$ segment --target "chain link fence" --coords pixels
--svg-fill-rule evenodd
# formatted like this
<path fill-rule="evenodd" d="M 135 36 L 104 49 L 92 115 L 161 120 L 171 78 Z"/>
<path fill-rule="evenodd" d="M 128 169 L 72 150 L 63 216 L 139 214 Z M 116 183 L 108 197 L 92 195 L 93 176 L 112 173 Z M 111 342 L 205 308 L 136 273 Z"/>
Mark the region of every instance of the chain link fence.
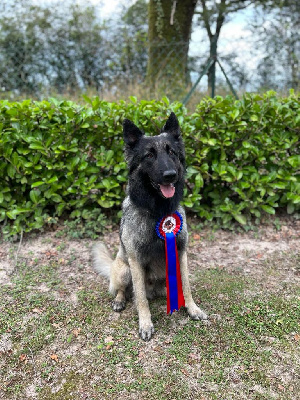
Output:
<path fill-rule="evenodd" d="M 136 95 L 140 98 L 160 97 L 165 94 L 173 100 L 183 100 L 206 67 L 208 57 L 207 53 L 196 52 L 197 43 L 174 43 L 158 41 L 150 46 L 147 40 L 147 23 L 141 20 L 138 25 L 136 20 L 124 22 L 124 18 L 107 22 L 101 15 L 102 8 L 100 3 L 96 4 L 71 0 L 66 0 L 62 3 L 54 0 L 2 0 L 0 6 L 0 97 L 14 99 L 29 97 L 38 99 L 50 96 L 62 95 L 74 98 L 81 93 L 97 94 L 101 97 L 110 100 Z M 292 70 L 294 83 L 287 78 L 283 85 L 283 74 L 275 79 L 271 72 L 275 70 L 270 58 L 266 58 L 266 63 L 261 65 L 256 76 L 247 73 L 239 63 L 239 57 L 228 56 L 218 58 L 223 66 L 224 72 L 217 64 L 216 94 L 225 94 L 230 92 L 228 80 L 239 93 L 244 89 L 257 90 L 259 79 L 262 90 L 286 88 L 292 85 L 299 87 L 299 77 L 296 72 L 299 65 L 297 55 L 290 56 L 290 66 L 279 65 L 278 70 Z M 205 88 L 207 70 L 203 77 L 201 89 L 206 94 L 211 94 Z M 199 86 L 195 90 L 194 96 L 200 99 Z M 299 43 L 295 45 L 299 53 Z"/>

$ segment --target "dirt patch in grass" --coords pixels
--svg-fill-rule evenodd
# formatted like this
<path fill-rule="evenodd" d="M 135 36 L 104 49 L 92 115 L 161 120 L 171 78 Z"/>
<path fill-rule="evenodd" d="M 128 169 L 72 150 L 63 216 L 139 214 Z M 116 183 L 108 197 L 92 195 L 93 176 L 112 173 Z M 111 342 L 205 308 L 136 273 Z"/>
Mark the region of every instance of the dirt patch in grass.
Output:
<path fill-rule="evenodd" d="M 130 301 L 125 311 L 119 314 L 112 312 L 106 282 L 92 270 L 90 254 L 93 241 L 58 238 L 55 232 L 23 239 L 21 243 L 0 243 L 0 399 L 86 399 L 112 399 L 120 396 L 124 399 L 148 399 L 153 398 L 170 399 L 279 399 L 294 400 L 300 391 L 299 381 L 300 359 L 299 345 L 300 299 L 300 222 L 291 218 L 276 219 L 276 224 L 264 224 L 257 232 L 235 233 L 197 228 L 197 221 L 190 220 L 189 262 L 194 299 L 212 316 L 207 324 L 190 320 L 183 309 L 167 317 L 165 299 L 151 301 L 150 306 L 156 334 L 148 344 L 138 338 L 138 321 L 134 305 Z M 118 242 L 118 232 L 114 231 L 103 238 L 112 253 L 116 253 Z"/>

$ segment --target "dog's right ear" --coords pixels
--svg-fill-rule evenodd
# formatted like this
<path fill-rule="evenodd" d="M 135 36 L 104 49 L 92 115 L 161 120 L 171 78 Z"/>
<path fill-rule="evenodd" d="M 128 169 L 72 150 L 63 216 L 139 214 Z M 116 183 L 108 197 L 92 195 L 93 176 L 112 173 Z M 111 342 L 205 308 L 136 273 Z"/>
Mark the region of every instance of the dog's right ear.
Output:
<path fill-rule="evenodd" d="M 133 122 L 127 119 L 126 118 L 123 122 L 123 135 L 125 143 L 131 147 L 135 146 L 144 134 Z"/>

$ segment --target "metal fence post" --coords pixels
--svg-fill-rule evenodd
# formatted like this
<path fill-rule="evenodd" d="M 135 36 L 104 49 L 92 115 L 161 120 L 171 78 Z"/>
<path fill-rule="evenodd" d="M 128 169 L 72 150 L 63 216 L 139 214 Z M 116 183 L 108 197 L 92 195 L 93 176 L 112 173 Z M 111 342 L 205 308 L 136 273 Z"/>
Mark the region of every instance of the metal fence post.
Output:
<path fill-rule="evenodd" d="M 197 86 L 202 78 L 208 71 L 211 65 L 213 64 L 214 60 L 210 58 L 209 58 L 206 65 L 204 69 L 198 78 L 189 92 L 185 98 L 184 97 L 183 104 L 185 105 L 187 104 L 191 96 L 195 90 Z"/>
<path fill-rule="evenodd" d="M 231 83 L 225 72 L 225 71 L 222 66 L 218 59 L 217 58 L 217 62 L 220 67 L 223 74 L 226 80 L 226 81 L 230 88 L 233 94 L 238 101 L 238 96 Z"/>

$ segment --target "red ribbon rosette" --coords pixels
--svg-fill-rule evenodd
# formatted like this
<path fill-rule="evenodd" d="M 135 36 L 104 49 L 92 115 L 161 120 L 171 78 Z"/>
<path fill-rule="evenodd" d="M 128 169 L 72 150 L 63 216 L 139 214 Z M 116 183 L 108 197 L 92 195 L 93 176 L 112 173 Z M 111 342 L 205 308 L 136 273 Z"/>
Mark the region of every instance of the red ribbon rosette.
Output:
<path fill-rule="evenodd" d="M 177 211 L 164 217 L 156 224 L 156 231 L 158 236 L 165 241 L 166 272 L 167 302 L 167 313 L 171 313 L 175 310 L 179 310 L 183 306 L 185 306 L 185 301 L 182 288 L 182 283 L 180 271 L 180 265 L 176 242 L 176 236 L 181 232 L 183 221 L 181 214 Z"/>

